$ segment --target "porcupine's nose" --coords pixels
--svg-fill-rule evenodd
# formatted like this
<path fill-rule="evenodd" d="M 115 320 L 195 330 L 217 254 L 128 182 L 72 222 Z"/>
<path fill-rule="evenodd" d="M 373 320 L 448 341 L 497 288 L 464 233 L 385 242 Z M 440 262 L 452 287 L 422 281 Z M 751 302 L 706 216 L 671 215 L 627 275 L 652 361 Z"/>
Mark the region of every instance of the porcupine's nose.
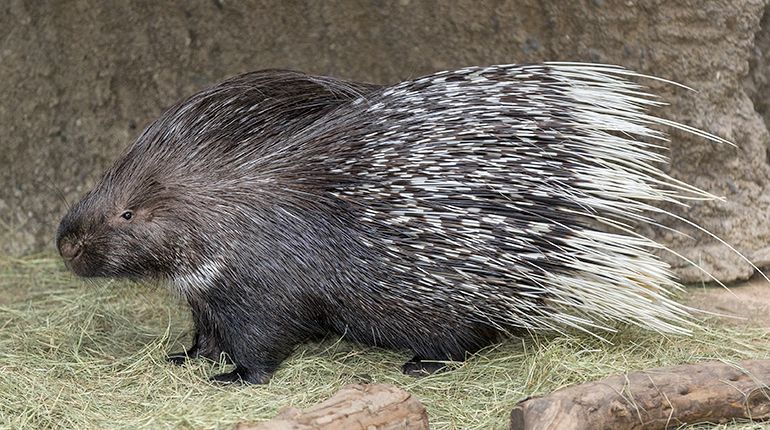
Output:
<path fill-rule="evenodd" d="M 59 251 L 62 258 L 68 261 L 71 261 L 77 258 L 82 252 L 83 248 L 81 244 L 67 239 L 62 239 L 59 243 Z"/>

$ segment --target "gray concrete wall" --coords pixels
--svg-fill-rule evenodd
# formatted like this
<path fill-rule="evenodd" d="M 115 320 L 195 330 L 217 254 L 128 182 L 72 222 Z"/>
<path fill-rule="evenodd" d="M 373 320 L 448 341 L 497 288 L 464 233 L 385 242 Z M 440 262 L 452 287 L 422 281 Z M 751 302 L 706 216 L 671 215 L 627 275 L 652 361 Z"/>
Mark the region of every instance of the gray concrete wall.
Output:
<path fill-rule="evenodd" d="M 656 84 L 652 86 L 672 103 L 664 115 L 720 135 L 739 144 L 737 149 L 674 134 L 671 153 L 673 174 L 729 200 L 695 205 L 677 212 L 692 218 L 762 264 L 770 264 L 770 237 L 767 151 L 770 37 L 765 0 L 705 1 L 626 0 L 544 1 L 403 0 L 399 1 L 249 1 L 205 0 L 172 2 L 71 0 L 45 2 L 9 0 L 0 4 L 0 252 L 15 254 L 53 250 L 52 235 L 68 201 L 74 202 L 145 125 L 178 99 L 232 74 L 263 68 L 289 68 L 376 83 L 389 83 L 443 69 L 484 64 L 557 60 L 609 62 L 672 79 L 698 89 L 696 93 Z M 663 234 L 660 238 L 726 281 L 749 276 L 751 267 L 713 240 L 684 225 L 694 241 Z M 703 275 L 671 259 L 685 280 L 699 280 Z"/>

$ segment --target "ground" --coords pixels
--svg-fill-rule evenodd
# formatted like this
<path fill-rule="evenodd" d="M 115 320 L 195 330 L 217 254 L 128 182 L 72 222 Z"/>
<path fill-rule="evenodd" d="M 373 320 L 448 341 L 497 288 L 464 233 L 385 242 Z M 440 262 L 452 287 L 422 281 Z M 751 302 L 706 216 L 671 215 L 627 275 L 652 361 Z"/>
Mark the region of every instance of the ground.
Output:
<path fill-rule="evenodd" d="M 693 307 L 725 316 L 722 320 L 726 323 L 737 325 L 744 325 L 755 327 L 770 328 L 770 282 L 760 276 L 756 276 L 749 281 L 732 285 L 728 289 L 718 286 L 713 286 L 701 288 L 692 288 L 688 301 Z"/>
<path fill-rule="evenodd" d="M 432 429 L 505 429 L 509 412 L 518 401 L 530 395 L 544 394 L 565 385 L 594 380 L 615 373 L 713 359 L 732 362 L 748 358 L 770 358 L 770 338 L 767 333 L 766 300 L 759 306 L 754 298 L 770 296 L 759 282 L 734 287 L 735 296 L 751 298 L 752 320 L 725 323 L 713 316 L 699 323 L 701 327 L 691 337 L 668 337 L 627 328 L 605 335 L 605 341 L 579 334 L 545 335 L 511 340 L 479 353 L 454 371 L 417 380 L 398 372 L 406 354 L 359 346 L 332 338 L 320 343 L 302 345 L 266 386 L 219 386 L 208 383 L 209 376 L 224 369 L 221 363 L 201 362 L 177 368 L 164 360 L 166 352 L 180 350 L 189 340 L 188 311 L 161 288 L 108 281 L 84 282 L 65 272 L 58 259 L 45 256 L 14 259 L 0 256 L 0 428 L 230 428 L 240 420 L 262 420 L 273 416 L 284 404 L 304 408 L 325 399 L 345 384 L 359 382 L 392 383 L 411 392 L 427 406 Z M 744 308 L 720 290 L 696 288 L 681 296 L 713 305 L 713 310 L 741 312 Z M 760 424 L 734 423 L 710 428 L 760 429 Z"/>

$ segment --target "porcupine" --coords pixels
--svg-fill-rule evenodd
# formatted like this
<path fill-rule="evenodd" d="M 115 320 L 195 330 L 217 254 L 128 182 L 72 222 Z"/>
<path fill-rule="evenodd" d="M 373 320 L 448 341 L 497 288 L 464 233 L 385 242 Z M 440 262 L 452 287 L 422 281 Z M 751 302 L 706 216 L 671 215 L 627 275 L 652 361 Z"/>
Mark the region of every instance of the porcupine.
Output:
<path fill-rule="evenodd" d="M 171 359 L 227 354 L 236 370 L 215 376 L 214 380 L 265 383 L 300 341 L 332 332 L 359 343 L 411 351 L 415 356 L 402 367 L 407 374 L 440 369 L 433 360 L 459 360 L 517 330 L 578 328 L 592 333 L 608 330 L 612 320 L 666 333 L 688 332 L 688 309 L 669 298 L 678 285 L 666 265 L 653 252 L 663 246 L 634 232 L 633 224 L 652 222 L 649 213 L 669 214 L 656 203 L 713 197 L 664 173 L 658 166 L 667 160 L 656 148 L 665 135 L 653 126 L 673 127 L 721 143 L 722 138 L 646 113 L 648 107 L 660 104 L 628 76 L 642 76 L 616 66 L 570 63 L 477 67 L 442 72 L 382 88 L 289 72 L 264 72 L 236 77 L 179 102 L 151 124 L 61 222 L 56 243 L 66 263 L 77 275 L 163 281 L 178 292 L 191 307 L 197 335 L 192 349 Z"/>

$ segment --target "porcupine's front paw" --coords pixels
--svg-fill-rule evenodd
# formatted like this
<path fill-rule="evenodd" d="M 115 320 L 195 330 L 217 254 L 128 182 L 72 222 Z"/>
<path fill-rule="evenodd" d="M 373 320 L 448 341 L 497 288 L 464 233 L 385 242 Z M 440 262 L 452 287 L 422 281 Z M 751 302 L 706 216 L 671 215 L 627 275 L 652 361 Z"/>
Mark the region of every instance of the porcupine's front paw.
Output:
<path fill-rule="evenodd" d="M 214 361 L 218 361 L 222 351 L 209 337 L 197 332 L 194 337 L 193 344 L 191 348 L 186 351 L 171 353 L 167 354 L 167 360 L 173 364 L 178 365 L 183 365 L 188 359 L 196 359 L 202 357 Z"/>
<path fill-rule="evenodd" d="M 180 366 L 184 364 L 187 360 L 197 358 L 198 356 L 197 352 L 198 350 L 196 346 L 194 346 L 186 351 L 182 351 L 173 353 L 169 353 L 166 358 L 170 363 Z"/>
<path fill-rule="evenodd" d="M 436 373 L 444 372 L 450 370 L 447 366 L 446 362 L 429 360 L 422 358 L 418 356 L 414 356 L 413 358 L 402 365 L 402 372 L 407 375 L 416 377 L 425 376 Z"/>
<path fill-rule="evenodd" d="M 270 379 L 273 373 L 260 370 L 255 371 L 240 367 L 238 367 L 231 372 L 218 374 L 211 377 L 212 381 L 225 384 L 237 383 L 248 384 L 266 384 Z"/>
<path fill-rule="evenodd" d="M 185 351 L 170 353 L 167 356 L 167 360 L 171 363 L 175 365 L 182 365 L 190 359 L 195 359 L 200 357 L 200 347 L 201 335 L 197 331 L 193 338 L 193 344 L 189 350 Z"/>

